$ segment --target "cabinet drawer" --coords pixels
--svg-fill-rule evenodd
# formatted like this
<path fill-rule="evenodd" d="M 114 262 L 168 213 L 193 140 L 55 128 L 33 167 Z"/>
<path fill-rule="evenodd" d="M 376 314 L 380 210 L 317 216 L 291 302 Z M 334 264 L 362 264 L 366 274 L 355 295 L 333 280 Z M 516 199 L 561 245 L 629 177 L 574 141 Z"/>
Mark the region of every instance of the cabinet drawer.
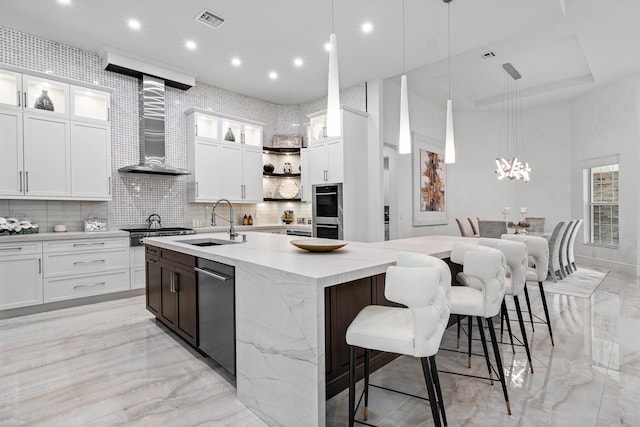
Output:
<path fill-rule="evenodd" d="M 24 255 L 35 254 L 42 255 L 42 242 L 38 241 L 34 241 L 32 242 L 19 242 L 11 243 L 7 242 L 0 243 L 0 256 L 2 257 L 12 255 Z"/>
<path fill-rule="evenodd" d="M 95 250 L 122 248 L 129 247 L 129 241 L 127 237 L 119 238 L 84 239 L 49 241 L 44 242 L 44 252 L 65 252 Z"/>
<path fill-rule="evenodd" d="M 161 249 L 161 258 L 164 260 L 175 263 L 181 264 L 188 267 L 195 267 L 196 263 L 195 261 L 196 259 L 194 256 L 178 252 L 172 251 L 173 250 Z"/>
<path fill-rule="evenodd" d="M 125 248 L 106 251 L 93 251 L 62 253 L 45 253 L 44 258 L 44 272 L 45 277 L 56 277 L 66 275 L 99 273 L 102 272 L 129 268 L 129 251 Z"/>
<path fill-rule="evenodd" d="M 44 280 L 44 303 L 107 293 L 121 291 L 129 290 L 129 270 L 127 270 L 116 271 L 108 273 L 93 275 L 87 275 L 70 278 L 50 278 Z"/>

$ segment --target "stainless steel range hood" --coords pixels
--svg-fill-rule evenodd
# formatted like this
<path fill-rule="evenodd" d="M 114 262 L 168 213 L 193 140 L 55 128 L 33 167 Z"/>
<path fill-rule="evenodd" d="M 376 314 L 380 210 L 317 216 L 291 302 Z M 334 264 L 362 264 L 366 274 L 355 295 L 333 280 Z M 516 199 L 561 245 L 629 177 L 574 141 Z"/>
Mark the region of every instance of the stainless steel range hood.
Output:
<path fill-rule="evenodd" d="M 175 176 L 186 175 L 192 173 L 186 170 L 166 165 L 165 160 L 165 86 L 164 80 L 143 74 L 140 84 L 139 96 L 140 108 L 140 160 L 139 164 L 122 167 L 118 171 L 122 173 L 131 173 L 165 175 Z"/>

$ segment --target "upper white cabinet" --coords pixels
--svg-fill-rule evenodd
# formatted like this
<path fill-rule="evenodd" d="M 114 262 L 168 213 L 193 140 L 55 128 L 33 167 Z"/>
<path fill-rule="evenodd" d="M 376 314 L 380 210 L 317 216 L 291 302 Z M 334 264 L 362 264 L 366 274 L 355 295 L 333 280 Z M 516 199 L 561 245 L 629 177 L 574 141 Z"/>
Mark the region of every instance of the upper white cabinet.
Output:
<path fill-rule="evenodd" d="M 223 197 L 235 202 L 262 202 L 262 136 L 263 130 L 261 125 L 222 115 L 191 109 L 187 114 L 188 162 L 193 173 L 188 176 L 188 200 L 194 202 L 214 202 Z"/>
<path fill-rule="evenodd" d="M 345 181 L 345 164 L 352 164 L 346 161 L 347 153 L 356 152 L 363 156 L 367 149 L 367 114 L 343 107 L 341 111 L 342 122 L 341 137 L 326 137 L 326 114 L 322 112 L 308 116 L 310 120 L 307 132 L 308 136 L 310 152 L 310 184 L 340 183 Z M 362 161 L 362 159 L 352 158 L 352 161 Z"/>
<path fill-rule="evenodd" d="M 47 198 L 71 196 L 71 186 L 70 143 L 69 124 L 68 120 L 28 113 L 24 113 L 24 147 L 24 195 L 29 196 L 35 196 Z"/>
<path fill-rule="evenodd" d="M 18 110 L 22 108 L 23 101 L 22 92 L 22 74 L 7 70 L 0 69 L 0 108 L 10 108 Z"/>
<path fill-rule="evenodd" d="M 67 117 L 69 113 L 69 84 L 47 78 L 39 77 L 27 74 L 24 74 L 22 79 L 23 99 L 24 102 L 23 107 L 25 111 L 34 111 L 62 117 Z"/>
<path fill-rule="evenodd" d="M 70 85 L 71 115 L 72 119 L 80 121 L 94 121 L 98 123 L 103 123 L 110 120 L 110 103 L 111 97 L 110 93 L 80 86 Z"/>
<path fill-rule="evenodd" d="M 111 151 L 109 118 L 111 94 L 108 90 L 90 85 L 83 86 L 71 83 L 65 79 L 56 80 L 47 75 L 24 73 L 11 69 L 0 69 L 0 138 L 3 142 L 3 155 L 0 161 L 0 198 L 107 200 L 111 198 Z"/>

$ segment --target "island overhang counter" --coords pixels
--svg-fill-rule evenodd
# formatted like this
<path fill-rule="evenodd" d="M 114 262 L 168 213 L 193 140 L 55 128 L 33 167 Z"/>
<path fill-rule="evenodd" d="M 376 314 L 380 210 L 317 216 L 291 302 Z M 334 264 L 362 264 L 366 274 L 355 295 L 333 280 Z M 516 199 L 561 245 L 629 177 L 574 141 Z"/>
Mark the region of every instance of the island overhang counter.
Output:
<path fill-rule="evenodd" d="M 144 244 L 230 265 L 235 267 L 236 341 L 236 383 L 238 399 L 269 425 L 290 426 L 296 425 L 325 426 L 325 412 L 327 363 L 325 349 L 326 335 L 325 301 L 329 293 L 326 288 L 341 289 L 341 285 L 371 280 L 373 292 L 383 293 L 384 282 L 376 284 L 389 266 L 394 264 L 399 251 L 426 253 L 441 258 L 447 258 L 454 242 L 476 240 L 454 236 L 426 236 L 372 243 L 350 242 L 342 248 L 331 252 L 307 252 L 288 243 L 301 237 L 250 232 L 246 242 L 215 246 L 199 247 L 187 243 L 193 236 L 176 236 L 144 239 Z M 198 238 L 228 239 L 228 233 L 198 234 Z M 361 308 L 353 307 L 354 313 Z"/>

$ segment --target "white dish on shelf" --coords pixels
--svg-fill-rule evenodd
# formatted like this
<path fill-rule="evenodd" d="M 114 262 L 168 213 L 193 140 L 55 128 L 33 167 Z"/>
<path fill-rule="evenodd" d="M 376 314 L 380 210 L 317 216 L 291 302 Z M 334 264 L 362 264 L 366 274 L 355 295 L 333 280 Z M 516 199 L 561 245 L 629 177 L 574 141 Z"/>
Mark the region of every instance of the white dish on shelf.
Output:
<path fill-rule="evenodd" d="M 311 238 L 307 239 L 295 240 L 290 241 L 291 244 L 299 248 L 307 250 L 313 252 L 326 252 L 335 250 L 343 247 L 349 243 L 343 241 L 331 239 L 317 238 Z"/>
<path fill-rule="evenodd" d="M 287 179 L 278 186 L 278 192 L 282 198 L 287 199 L 291 199 L 295 198 L 299 193 L 299 187 L 297 183 L 291 180 Z"/>

